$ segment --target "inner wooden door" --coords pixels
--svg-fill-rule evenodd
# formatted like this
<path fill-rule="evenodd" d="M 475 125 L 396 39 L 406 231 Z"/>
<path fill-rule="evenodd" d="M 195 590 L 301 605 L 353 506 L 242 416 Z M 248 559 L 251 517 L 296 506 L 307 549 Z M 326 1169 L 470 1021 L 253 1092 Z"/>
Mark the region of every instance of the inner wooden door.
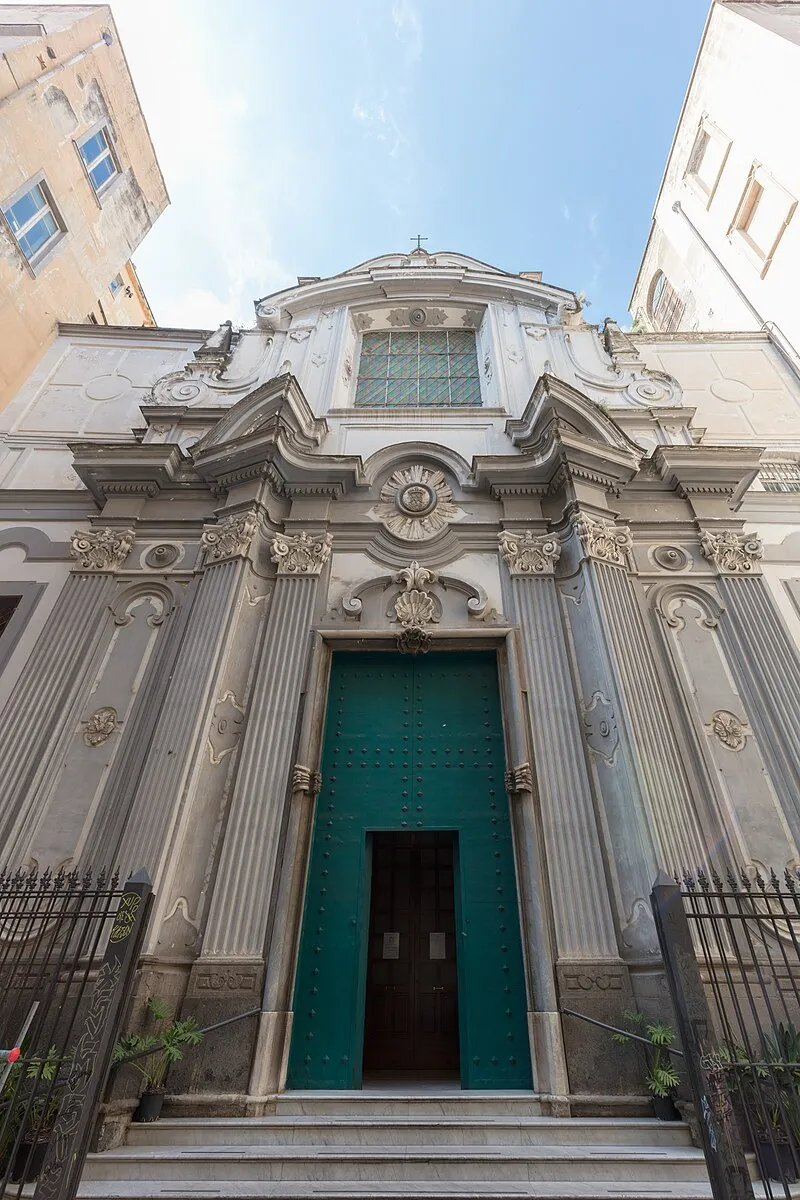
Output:
<path fill-rule="evenodd" d="M 364 1051 L 364 1070 L 398 1072 L 459 1072 L 458 1002 L 454 889 L 454 833 L 433 831 L 421 833 L 372 833 L 372 876 Z"/>

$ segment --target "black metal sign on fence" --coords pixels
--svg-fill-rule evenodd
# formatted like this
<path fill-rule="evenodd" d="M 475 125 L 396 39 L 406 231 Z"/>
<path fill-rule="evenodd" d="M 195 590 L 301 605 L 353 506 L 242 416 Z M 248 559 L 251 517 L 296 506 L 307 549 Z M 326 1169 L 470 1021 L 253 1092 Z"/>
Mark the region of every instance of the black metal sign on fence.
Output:
<path fill-rule="evenodd" d="M 697 1113 L 714 1200 L 753 1200 L 753 1189 L 732 1107 L 712 1065 L 717 1040 L 684 906 L 681 888 L 662 872 L 656 880 L 651 895 L 654 916 L 680 1037 L 685 1056 L 686 1071 Z"/>

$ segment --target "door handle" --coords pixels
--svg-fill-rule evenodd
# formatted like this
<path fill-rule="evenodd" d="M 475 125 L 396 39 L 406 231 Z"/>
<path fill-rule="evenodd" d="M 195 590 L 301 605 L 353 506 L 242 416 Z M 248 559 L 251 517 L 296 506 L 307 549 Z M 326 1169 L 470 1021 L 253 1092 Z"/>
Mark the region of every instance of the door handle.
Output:
<path fill-rule="evenodd" d="M 433 986 L 432 990 L 435 992 L 442 992 L 445 990 L 443 986 Z"/>

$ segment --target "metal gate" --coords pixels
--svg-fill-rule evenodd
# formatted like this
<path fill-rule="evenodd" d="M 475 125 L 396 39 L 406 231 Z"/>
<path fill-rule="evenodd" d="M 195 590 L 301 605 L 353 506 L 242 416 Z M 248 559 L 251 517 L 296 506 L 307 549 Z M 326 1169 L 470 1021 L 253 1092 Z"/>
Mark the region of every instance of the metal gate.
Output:
<path fill-rule="evenodd" d="M 117 876 L 76 872 L 42 873 L 0 873 L 0 1188 L 2 1196 L 21 1196 L 25 1186 L 36 1179 L 35 1200 L 70 1200 L 75 1195 L 109 1067 L 110 1058 L 124 1012 L 151 903 L 151 884 L 143 871 L 120 886 Z"/>
<path fill-rule="evenodd" d="M 686 878 L 679 884 L 660 876 L 652 895 L 657 926 L 715 1198 L 752 1198 L 751 1173 L 761 1177 L 766 1196 L 790 1196 L 790 1187 L 800 1176 L 800 875 L 786 871 L 782 876 L 728 872 L 724 879 L 713 871 Z"/>

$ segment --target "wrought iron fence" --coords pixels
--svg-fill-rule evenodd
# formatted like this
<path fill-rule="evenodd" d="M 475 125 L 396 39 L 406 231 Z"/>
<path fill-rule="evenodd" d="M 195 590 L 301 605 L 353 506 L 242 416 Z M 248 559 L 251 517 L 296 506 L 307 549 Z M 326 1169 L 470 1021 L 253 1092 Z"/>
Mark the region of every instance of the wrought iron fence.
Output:
<path fill-rule="evenodd" d="M 716 1196 L 752 1196 L 746 1153 L 751 1151 L 767 1197 L 790 1196 L 792 1186 L 800 1177 L 800 875 L 786 871 L 783 875 L 709 872 L 685 877 L 678 885 L 660 876 L 653 893 L 653 906 L 706 1151 Z"/>
<path fill-rule="evenodd" d="M 120 885 L 117 876 L 80 872 L 36 873 L 0 873 L 0 1185 L 2 1196 L 21 1196 L 26 1183 L 36 1180 L 36 1200 L 69 1200 L 75 1193 L 148 916 L 151 891 L 149 881 L 143 872 Z"/>

